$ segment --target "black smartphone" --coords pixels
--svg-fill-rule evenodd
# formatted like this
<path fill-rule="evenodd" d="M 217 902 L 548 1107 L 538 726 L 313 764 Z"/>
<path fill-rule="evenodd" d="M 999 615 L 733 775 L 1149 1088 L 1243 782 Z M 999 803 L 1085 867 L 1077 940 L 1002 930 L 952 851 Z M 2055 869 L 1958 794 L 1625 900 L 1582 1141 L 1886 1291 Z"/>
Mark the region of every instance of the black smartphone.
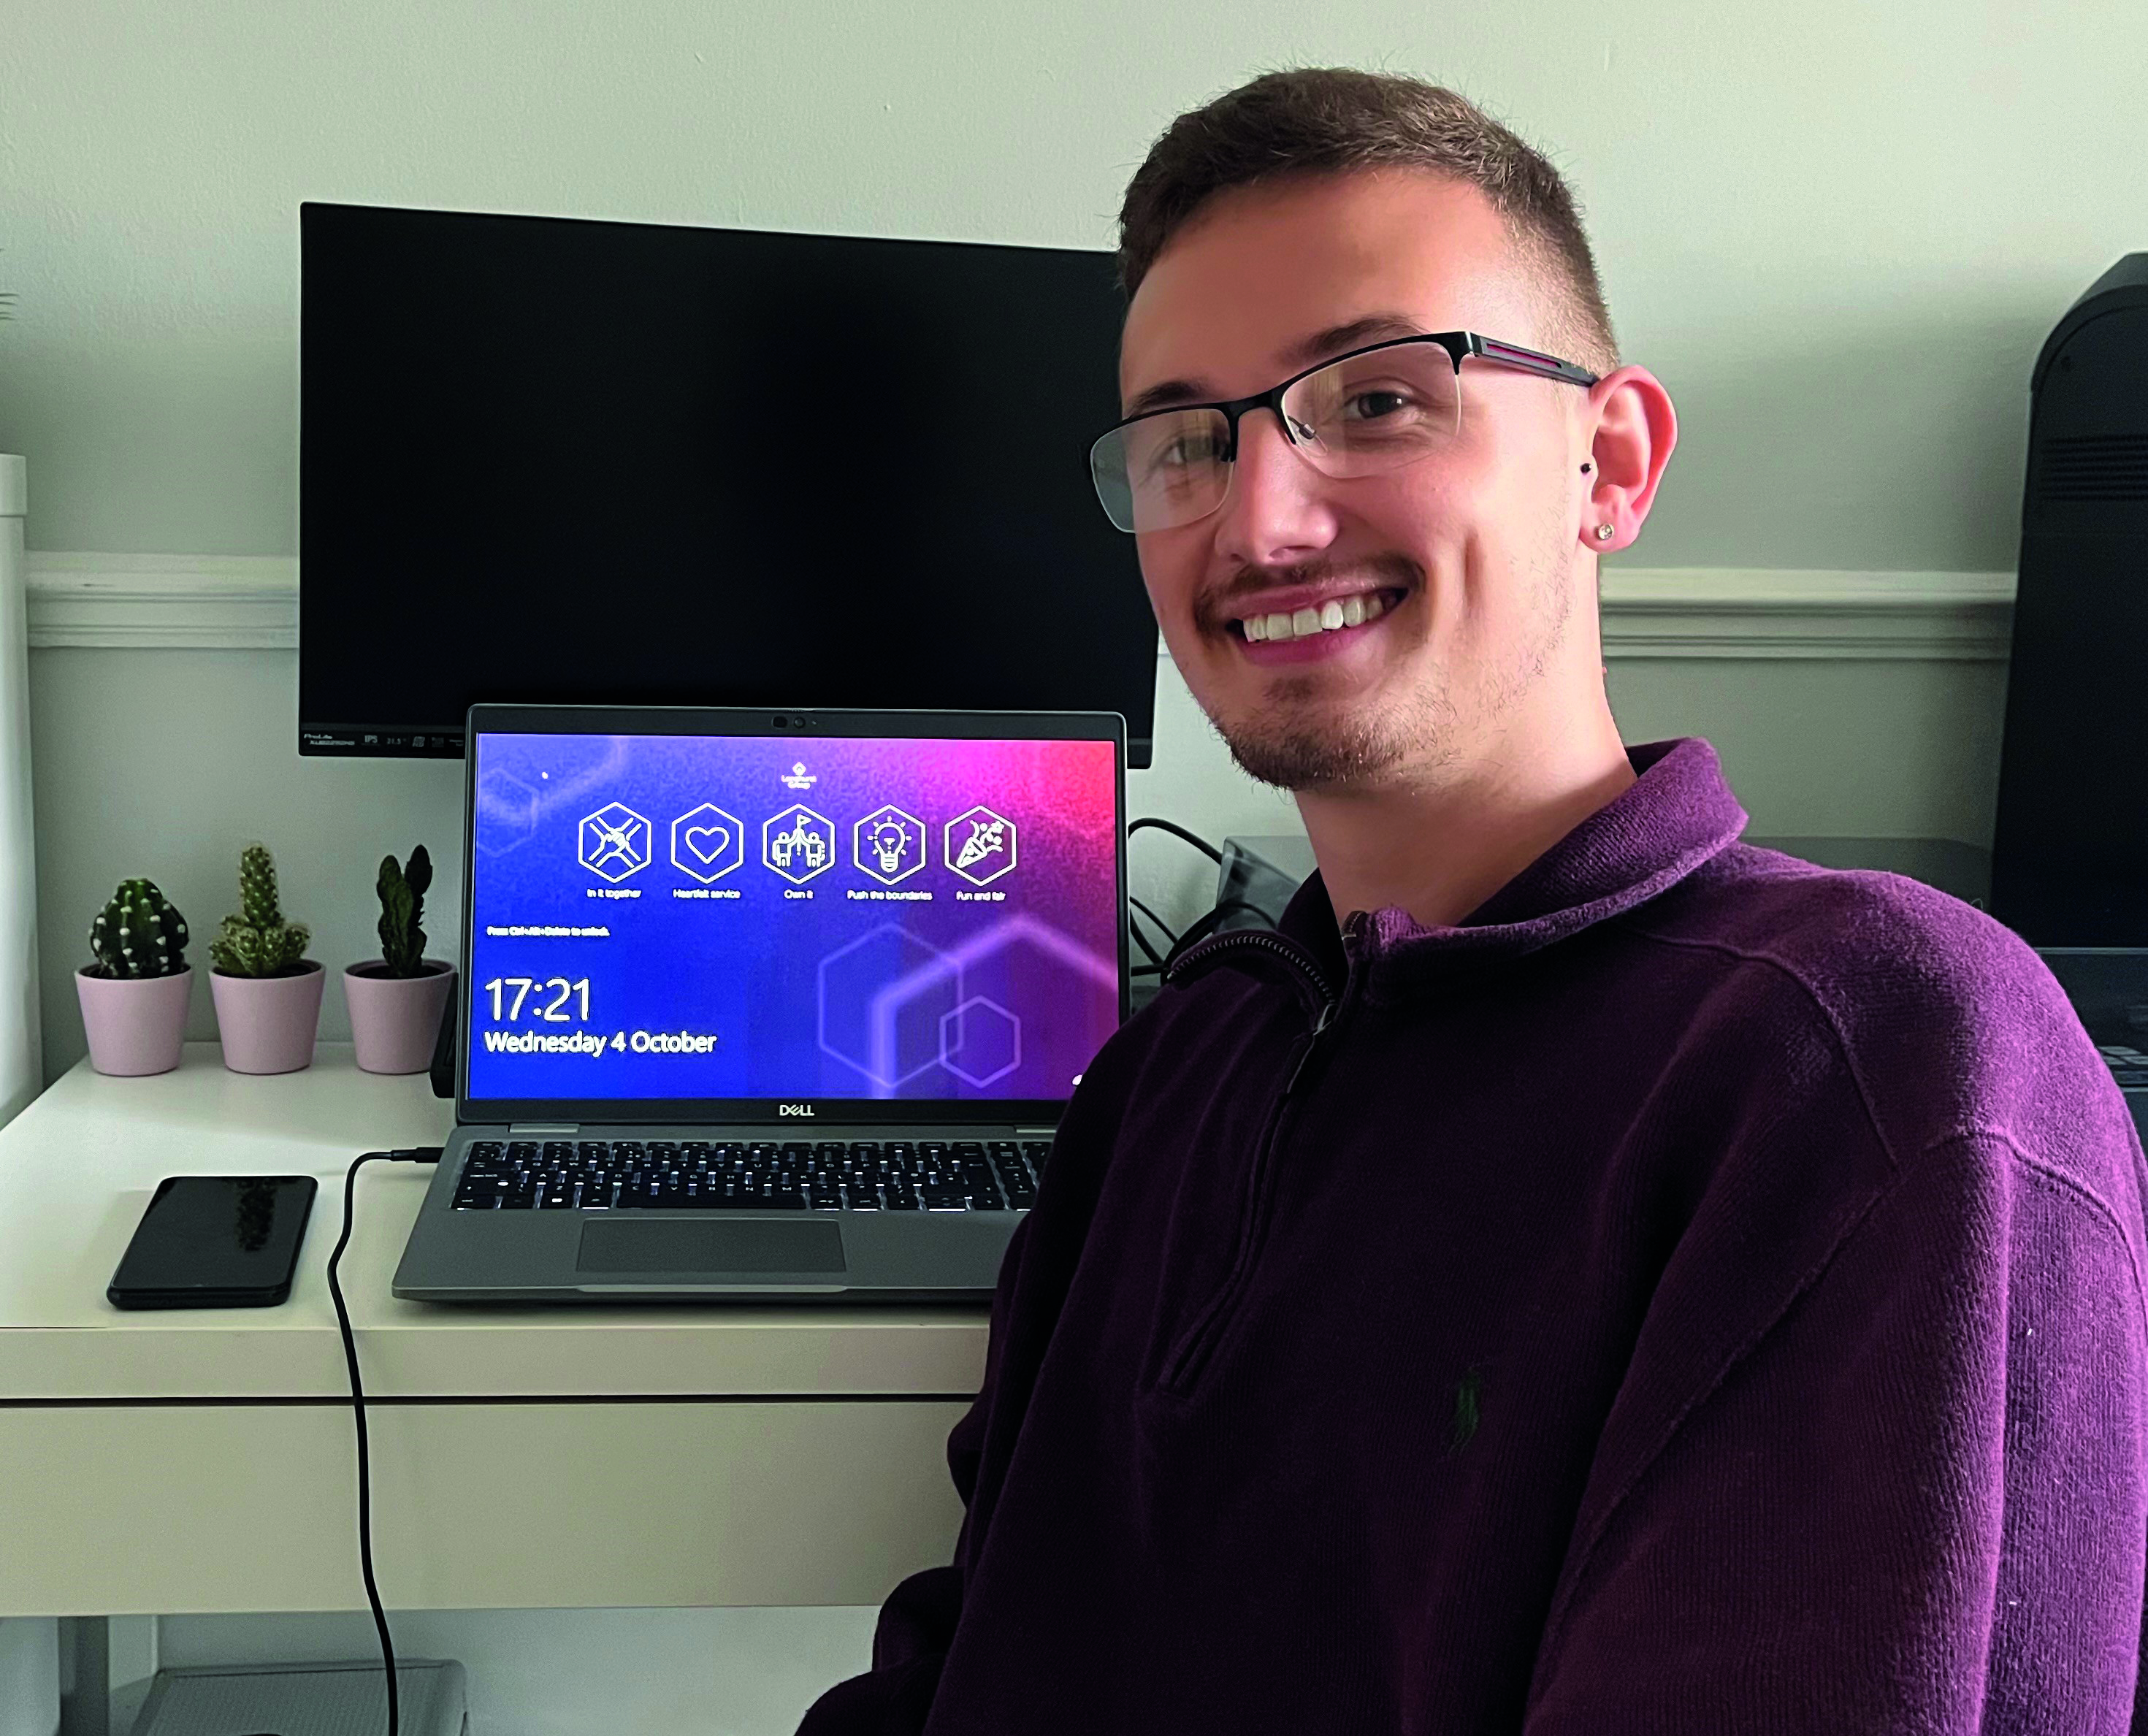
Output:
<path fill-rule="evenodd" d="M 318 1182 L 312 1176 L 183 1176 L 165 1177 L 158 1186 L 108 1288 L 108 1299 L 118 1308 L 271 1306 L 286 1301 Z"/>

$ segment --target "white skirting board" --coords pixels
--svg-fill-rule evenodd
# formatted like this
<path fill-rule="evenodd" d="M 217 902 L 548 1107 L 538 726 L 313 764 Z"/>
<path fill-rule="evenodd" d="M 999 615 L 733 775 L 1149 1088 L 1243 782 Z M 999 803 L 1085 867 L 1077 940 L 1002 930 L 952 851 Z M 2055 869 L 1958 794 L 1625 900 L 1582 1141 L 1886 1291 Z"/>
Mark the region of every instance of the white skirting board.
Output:
<path fill-rule="evenodd" d="M 1766 659 L 2003 661 L 2008 655 L 2015 576 L 2011 573 L 1810 571 L 1715 569 L 1655 569 L 1608 563 L 1601 577 L 1603 646 L 1609 659 Z M 38 552 L 28 554 L 29 636 L 33 646 L 108 649 L 291 649 L 298 641 L 299 564 L 292 557 Z"/>

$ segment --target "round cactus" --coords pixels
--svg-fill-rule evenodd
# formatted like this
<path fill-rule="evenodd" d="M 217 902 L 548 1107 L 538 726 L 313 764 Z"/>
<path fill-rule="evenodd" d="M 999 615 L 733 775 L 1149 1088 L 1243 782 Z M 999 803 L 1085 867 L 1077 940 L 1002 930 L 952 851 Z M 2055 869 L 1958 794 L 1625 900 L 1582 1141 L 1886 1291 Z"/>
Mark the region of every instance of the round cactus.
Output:
<path fill-rule="evenodd" d="M 121 881 L 112 899 L 93 921 L 89 936 L 98 976 L 118 978 L 154 977 L 176 974 L 184 968 L 183 949 L 189 934 L 184 919 L 151 880 L 138 877 Z"/>
<path fill-rule="evenodd" d="M 227 975 L 259 977 L 288 973 L 300 960 L 311 937 L 306 926 L 286 922 L 280 913 L 274 859 L 264 845 L 246 845 L 240 858 L 241 912 L 225 917 L 209 947 L 215 966 Z"/>

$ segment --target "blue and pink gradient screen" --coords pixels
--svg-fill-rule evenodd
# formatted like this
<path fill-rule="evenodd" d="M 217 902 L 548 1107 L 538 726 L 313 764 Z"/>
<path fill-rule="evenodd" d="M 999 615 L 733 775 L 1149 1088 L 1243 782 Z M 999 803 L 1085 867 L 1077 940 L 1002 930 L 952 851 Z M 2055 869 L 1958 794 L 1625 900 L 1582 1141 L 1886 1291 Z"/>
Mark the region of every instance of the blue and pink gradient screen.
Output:
<path fill-rule="evenodd" d="M 1117 750 L 1102 740 L 921 740 L 484 733 L 474 740 L 468 1094 L 473 1099 L 785 1099 L 1062 1100 L 1119 1020 Z"/>

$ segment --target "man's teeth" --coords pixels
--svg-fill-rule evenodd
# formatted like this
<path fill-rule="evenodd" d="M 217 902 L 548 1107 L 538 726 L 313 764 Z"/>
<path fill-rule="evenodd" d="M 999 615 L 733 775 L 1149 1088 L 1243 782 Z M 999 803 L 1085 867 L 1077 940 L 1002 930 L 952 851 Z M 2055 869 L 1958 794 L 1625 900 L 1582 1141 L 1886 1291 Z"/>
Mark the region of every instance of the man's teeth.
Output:
<path fill-rule="evenodd" d="M 1328 601 L 1317 608 L 1306 607 L 1292 613 L 1278 612 L 1243 618 L 1240 625 L 1247 640 L 1253 642 L 1287 640 L 1357 626 L 1377 619 L 1386 611 L 1386 604 L 1378 593 L 1363 593 Z"/>

